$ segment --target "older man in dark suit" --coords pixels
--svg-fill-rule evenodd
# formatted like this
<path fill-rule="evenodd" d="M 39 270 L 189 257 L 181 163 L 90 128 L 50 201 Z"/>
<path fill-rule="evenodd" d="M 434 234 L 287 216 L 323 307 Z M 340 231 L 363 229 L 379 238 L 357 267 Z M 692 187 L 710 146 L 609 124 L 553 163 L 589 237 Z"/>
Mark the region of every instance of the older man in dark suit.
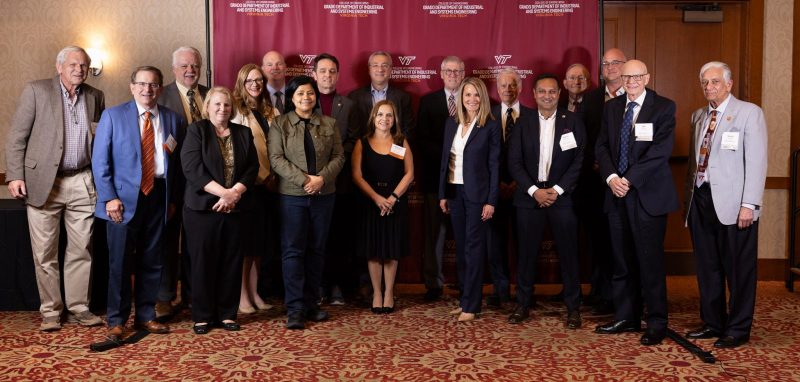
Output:
<path fill-rule="evenodd" d="M 421 97 L 418 112 L 417 138 L 423 164 L 421 185 L 425 196 L 425 248 L 423 254 L 423 280 L 426 288 L 425 301 L 435 301 L 441 297 L 445 280 L 442 270 L 442 264 L 446 232 L 446 221 L 439 207 L 438 191 L 439 169 L 436 165 L 441 158 L 444 141 L 444 130 L 447 119 L 455 117 L 459 87 L 465 75 L 465 64 L 458 56 L 446 56 L 441 63 L 440 74 L 444 84 L 442 89 L 433 91 Z"/>
<path fill-rule="evenodd" d="M 24 88 L 10 128 L 6 148 L 8 190 L 13 197 L 26 201 L 29 228 L 39 294 L 42 319 L 40 331 L 59 331 L 65 302 L 69 320 L 87 326 L 101 325 L 103 321 L 89 311 L 89 290 L 92 259 L 93 207 L 96 199 L 91 170 L 91 146 L 93 129 L 104 108 L 104 93 L 84 83 L 89 71 L 90 57 L 81 47 L 69 46 L 60 51 L 56 60 L 57 77 L 30 82 Z M 63 265 L 65 301 L 61 299 L 61 275 L 58 258 L 60 223 L 63 215 L 68 239 Z"/>
<path fill-rule="evenodd" d="M 495 120 L 499 121 L 501 125 L 500 183 L 499 187 L 500 193 L 494 217 L 490 222 L 487 241 L 488 251 L 488 262 L 493 285 L 493 293 L 486 298 L 488 306 L 499 307 L 510 300 L 510 292 L 509 249 L 508 245 L 509 237 L 514 237 L 516 223 L 515 212 L 512 206 L 512 199 L 517 187 L 517 183 L 511 175 L 508 168 L 508 151 L 510 138 L 516 128 L 516 122 L 522 118 L 531 117 L 535 114 L 534 110 L 521 104 L 518 98 L 522 91 L 522 78 L 515 69 L 503 69 L 497 75 L 497 89 L 501 104 L 492 106 L 491 112 Z"/>
<path fill-rule="evenodd" d="M 202 56 L 196 48 L 185 46 L 174 50 L 172 57 L 172 70 L 176 81 L 164 86 L 158 99 L 158 104 L 167 107 L 185 118 L 188 123 L 193 123 L 201 119 L 203 101 L 208 90 L 207 87 L 199 84 L 200 75 L 202 67 Z M 188 279 L 189 269 L 188 256 L 185 250 L 179 251 L 179 246 L 182 223 L 182 202 L 177 200 L 176 208 L 178 212 L 173 219 L 168 220 L 165 230 L 165 246 L 161 281 L 156 308 L 156 317 L 162 320 L 167 319 L 173 314 L 172 302 L 177 296 L 177 286 L 179 273 L 185 275 L 181 279 L 181 301 L 183 306 L 189 301 L 190 291 Z M 184 133 L 187 126 L 178 126 Z M 179 192 L 175 195 L 182 197 L 183 193 Z M 175 186 L 182 187 L 182 181 Z M 180 253 L 185 254 L 181 258 Z"/>
<path fill-rule="evenodd" d="M 621 76 L 627 96 L 615 98 L 606 105 L 596 149 L 601 174 L 609 185 L 604 206 L 609 220 L 614 268 L 612 282 L 615 316 L 613 321 L 597 327 L 595 331 L 601 334 L 613 334 L 640 330 L 643 305 L 646 310 L 647 331 L 640 337 L 640 343 L 647 346 L 660 344 L 667 331 L 667 303 L 663 245 L 668 213 L 679 208 L 669 162 L 674 140 L 675 116 L 675 103 L 645 88 L 650 78 L 646 65 L 637 59 L 623 64 Z"/>
<path fill-rule="evenodd" d="M 413 137 L 415 122 L 414 116 L 412 111 L 411 98 L 409 94 L 399 88 L 391 87 L 389 82 L 392 71 L 392 59 L 390 53 L 383 51 L 376 51 L 370 55 L 368 61 L 371 84 L 353 91 L 347 96 L 355 102 L 355 122 L 358 126 L 359 136 L 363 136 L 366 132 L 370 113 L 374 104 L 385 99 L 392 101 L 396 106 L 402 133 L 411 141 Z"/>
<path fill-rule="evenodd" d="M 185 123 L 182 116 L 165 107 L 158 108 L 156 101 L 161 91 L 163 77 L 159 69 L 149 66 L 136 68 L 131 77 L 130 89 L 134 99 L 105 111 L 98 126 L 93 151 L 94 156 L 92 167 L 97 186 L 97 202 L 95 216 L 108 221 L 106 228 L 109 251 L 109 279 L 107 308 L 108 338 L 121 339 L 131 308 L 131 274 L 135 272 L 135 327 L 153 333 L 167 333 L 169 328 L 155 321 L 156 315 L 154 310 L 161 275 L 162 237 L 165 223 L 175 212 L 176 189 L 174 185 L 180 166 L 178 153 L 185 133 L 181 128 Z"/>
<path fill-rule="evenodd" d="M 509 139 L 508 168 L 517 185 L 513 203 L 517 210 L 517 228 L 526 234 L 519 236 L 517 299 L 518 305 L 508 319 L 509 323 L 517 324 L 527 320 L 531 304 L 536 264 L 545 224 L 550 224 L 557 245 L 564 291 L 563 295 L 568 311 L 566 324 L 571 330 L 581 327 L 580 306 L 580 284 L 578 260 L 578 227 L 572 199 L 572 192 L 576 186 L 582 162 L 585 139 L 584 127 L 579 117 L 573 113 L 557 107 L 560 93 L 558 81 L 554 75 L 542 74 L 535 81 L 534 95 L 538 106 L 537 116 L 527 115 L 519 118 Z"/>

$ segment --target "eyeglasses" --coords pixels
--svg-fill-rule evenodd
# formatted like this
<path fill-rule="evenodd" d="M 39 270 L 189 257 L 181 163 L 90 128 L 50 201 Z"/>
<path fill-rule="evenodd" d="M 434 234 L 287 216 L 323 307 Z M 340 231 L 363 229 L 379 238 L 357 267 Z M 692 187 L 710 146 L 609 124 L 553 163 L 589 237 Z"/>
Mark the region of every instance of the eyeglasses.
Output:
<path fill-rule="evenodd" d="M 257 78 L 255 79 L 246 79 L 244 82 L 245 85 L 250 85 L 254 83 L 259 84 L 259 85 L 264 83 L 264 79 L 262 78 Z"/>
<path fill-rule="evenodd" d="M 458 75 L 465 72 L 463 71 L 465 70 L 457 70 L 447 69 L 443 69 L 442 72 L 444 75 L 451 76 Z"/>
<path fill-rule="evenodd" d="M 647 73 L 642 73 L 644 74 L 626 75 L 621 75 L 622 80 L 626 82 L 629 80 L 634 80 L 632 81 L 638 82 L 642 81 L 643 78 L 649 74 Z"/>
<path fill-rule="evenodd" d="M 604 67 L 616 67 L 621 65 L 625 63 L 624 61 L 614 60 L 613 61 L 607 62 L 608 61 L 604 61 L 600 64 Z"/>
<path fill-rule="evenodd" d="M 370 64 L 369 67 L 372 68 L 376 68 L 387 69 L 391 67 L 391 65 L 384 63 L 380 64 Z"/>
<path fill-rule="evenodd" d="M 133 84 L 141 88 L 145 88 L 148 87 L 151 89 L 157 89 L 161 87 L 161 84 L 155 83 L 137 82 L 133 82 Z"/>
<path fill-rule="evenodd" d="M 587 78 L 584 76 L 572 76 L 565 78 L 569 81 L 585 81 Z"/>

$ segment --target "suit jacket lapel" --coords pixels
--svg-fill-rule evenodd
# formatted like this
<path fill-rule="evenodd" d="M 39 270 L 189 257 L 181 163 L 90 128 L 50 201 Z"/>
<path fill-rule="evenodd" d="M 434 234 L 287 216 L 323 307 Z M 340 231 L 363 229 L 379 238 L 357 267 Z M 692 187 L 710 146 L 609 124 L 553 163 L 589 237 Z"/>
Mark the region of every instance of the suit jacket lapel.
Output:
<path fill-rule="evenodd" d="M 129 105 L 126 110 L 124 115 L 125 121 L 131 121 L 131 126 L 126 135 L 126 136 L 130 137 L 131 144 L 134 146 L 135 151 L 140 159 L 141 161 L 142 155 L 142 151 L 141 142 L 142 138 L 138 120 L 139 118 L 138 109 L 135 101 L 130 101 Z"/>
<path fill-rule="evenodd" d="M 614 125 L 612 126 L 608 126 L 609 132 L 609 145 L 613 155 L 611 156 L 618 161 L 620 156 L 620 145 L 621 133 L 624 116 L 625 102 L 614 102 L 613 104 L 609 105 L 611 110 L 612 116 L 611 120 Z"/>
<path fill-rule="evenodd" d="M 61 142 L 63 139 L 63 132 L 64 120 L 63 105 L 62 90 L 59 77 L 55 77 L 53 84 L 53 90 L 51 96 L 50 104 L 56 106 L 52 108 L 52 115 L 53 119 L 56 123 L 54 126 L 62 127 L 58 129 L 58 142 Z"/>
<path fill-rule="evenodd" d="M 470 132 L 467 140 L 465 143 L 465 147 L 469 145 L 473 140 L 478 133 L 481 127 L 477 121 L 476 121 L 475 125 L 472 128 Z"/>
<path fill-rule="evenodd" d="M 563 111 L 558 110 L 556 117 L 555 126 L 553 137 L 553 143 L 551 161 L 551 170 L 557 158 L 561 153 L 560 139 L 563 134 L 567 133 L 565 130 L 567 129 L 566 122 L 566 116 Z"/>

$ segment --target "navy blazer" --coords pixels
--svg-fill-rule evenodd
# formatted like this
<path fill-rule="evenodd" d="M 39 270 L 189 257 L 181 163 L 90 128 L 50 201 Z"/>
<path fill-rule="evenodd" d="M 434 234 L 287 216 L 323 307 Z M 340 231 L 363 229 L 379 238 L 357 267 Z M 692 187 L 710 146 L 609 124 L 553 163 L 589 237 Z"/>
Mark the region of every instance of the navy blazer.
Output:
<path fill-rule="evenodd" d="M 585 130 L 582 122 L 576 114 L 563 109 L 557 109 L 556 116 L 552 155 L 550 169 L 548 176 L 548 183 L 559 186 L 565 192 L 557 198 L 556 204 L 571 204 L 572 194 L 576 186 L 580 173 L 586 142 Z M 508 163 L 509 172 L 518 185 L 513 202 L 515 206 L 523 208 L 538 208 L 538 202 L 528 194 L 528 189 L 538 182 L 540 146 L 540 122 L 536 111 L 533 116 L 529 113 L 519 118 L 509 140 Z M 577 147 L 565 151 L 561 149 L 560 141 L 563 136 L 570 133 L 574 135 Z"/>
<path fill-rule="evenodd" d="M 98 195 L 95 210 L 95 216 L 110 221 L 105 208 L 107 202 L 114 199 L 120 199 L 123 204 L 123 224 L 127 224 L 133 217 L 136 211 L 142 176 L 141 159 L 141 137 L 137 104 L 133 100 L 108 109 L 102 115 L 97 128 L 93 145 L 92 170 Z M 179 197 L 175 192 L 179 183 L 180 156 L 178 155 L 183 139 L 183 132 L 181 127 L 185 125 L 184 118 L 166 107 L 158 107 L 158 116 L 164 144 L 171 135 L 176 141 L 177 145 L 172 153 L 164 152 L 164 164 L 166 183 L 166 193 L 165 206 L 169 203 L 178 204 Z M 165 212 L 165 222 L 167 217 Z"/>
<path fill-rule="evenodd" d="M 508 154 L 509 142 L 511 139 L 509 135 L 509 141 L 503 141 L 502 138 L 502 104 L 497 104 L 492 106 L 491 113 L 500 126 L 501 136 L 500 177 L 500 179 L 503 183 L 509 184 L 514 180 L 508 170 Z M 515 126 L 517 126 L 517 121 L 524 117 L 528 117 L 533 118 L 537 115 L 535 110 L 520 104 L 519 107 L 519 114 L 515 122 Z"/>
<path fill-rule="evenodd" d="M 484 126 L 475 125 L 467 141 L 464 149 L 463 168 L 464 188 L 467 200 L 473 203 L 497 205 L 499 190 L 499 172 L 501 144 L 500 125 L 498 121 L 493 120 L 489 117 Z M 458 128 L 458 124 L 455 119 L 448 119 L 445 126 L 444 141 L 440 166 L 439 191 L 439 199 L 445 199 L 445 188 L 447 181 L 449 169 L 450 153 Z"/>
<path fill-rule="evenodd" d="M 181 152 L 182 168 L 186 179 L 184 203 L 187 208 L 199 211 L 206 211 L 211 210 L 213 206 L 220 198 L 205 191 L 204 187 L 213 180 L 224 186 L 224 163 L 214 127 L 209 120 L 204 119 L 189 125 Z M 238 210 L 252 208 L 254 201 L 251 196 L 250 190 L 253 186 L 259 169 L 259 164 L 252 134 L 250 128 L 236 123 L 228 123 L 234 151 L 234 170 L 233 179 L 234 183 L 241 183 L 249 190 L 243 194 L 236 206 Z"/>
<path fill-rule="evenodd" d="M 605 104 L 600 133 L 596 146 L 596 155 L 600 168 L 600 174 L 604 180 L 614 173 L 627 179 L 633 188 L 638 191 L 638 197 L 644 210 L 652 216 L 664 215 L 679 208 L 677 196 L 671 170 L 668 162 L 671 155 L 674 142 L 675 114 L 676 107 L 673 101 L 658 95 L 648 87 L 644 101 L 635 123 L 653 123 L 653 141 L 637 141 L 631 131 L 629 162 L 629 167 L 624 175 L 617 172 L 620 155 L 620 133 L 627 100 L 627 96 L 616 97 Z M 612 211 L 614 197 L 609 187 L 606 192 L 605 212 Z"/>

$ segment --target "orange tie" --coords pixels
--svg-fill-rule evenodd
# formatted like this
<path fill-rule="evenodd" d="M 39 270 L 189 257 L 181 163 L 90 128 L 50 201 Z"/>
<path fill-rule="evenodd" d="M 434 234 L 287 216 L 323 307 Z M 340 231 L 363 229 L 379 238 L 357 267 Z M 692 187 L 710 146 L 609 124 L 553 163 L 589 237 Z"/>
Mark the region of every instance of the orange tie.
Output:
<path fill-rule="evenodd" d="M 151 113 L 147 110 L 144 114 L 145 116 L 144 127 L 142 137 L 142 167 L 141 190 L 144 195 L 148 195 L 152 190 L 154 185 L 155 167 L 155 142 L 154 133 L 151 120 Z"/>

